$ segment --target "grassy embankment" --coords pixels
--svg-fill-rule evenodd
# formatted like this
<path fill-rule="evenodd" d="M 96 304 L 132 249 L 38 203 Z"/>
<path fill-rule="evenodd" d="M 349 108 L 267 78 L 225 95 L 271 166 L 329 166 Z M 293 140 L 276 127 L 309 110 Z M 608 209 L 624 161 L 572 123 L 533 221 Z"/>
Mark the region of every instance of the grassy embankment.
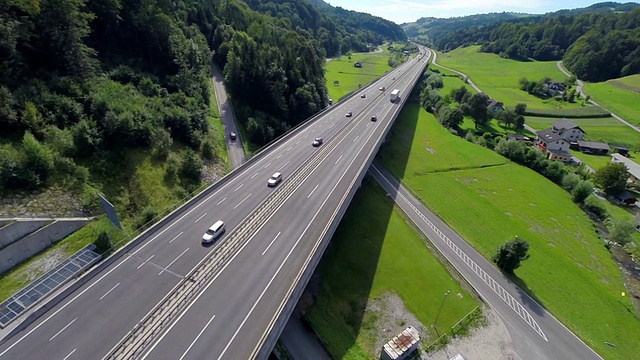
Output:
<path fill-rule="evenodd" d="M 389 56 L 389 52 L 384 48 L 383 52 L 375 52 L 364 54 L 353 54 L 350 61 L 347 56 L 343 56 L 338 59 L 334 59 L 325 64 L 325 72 L 326 85 L 330 96 L 336 103 L 342 97 L 353 91 L 358 89 L 358 84 L 365 86 L 392 68 L 388 65 Z M 355 68 L 354 64 L 359 61 L 362 65 L 362 68 Z M 338 80 L 340 85 L 334 85 L 334 80 Z"/>
<path fill-rule="evenodd" d="M 450 134 L 437 123 L 433 116 L 420 109 L 418 115 L 403 115 L 396 125 L 391 138 L 382 150 L 380 156 L 388 166 L 422 197 L 426 203 L 451 225 L 485 257 L 490 258 L 501 243 L 517 235 L 529 242 L 531 256 L 516 273 L 513 279 L 581 338 L 607 359 L 631 358 L 640 352 L 640 323 L 628 298 L 620 296 L 624 287 L 619 269 L 595 232 L 594 225 L 581 209 L 572 202 L 569 194 L 534 171 L 510 162 L 490 150 L 477 146 Z M 417 113 L 417 105 L 408 104 L 403 112 Z M 617 344 L 616 348 L 608 347 L 605 342 Z"/>

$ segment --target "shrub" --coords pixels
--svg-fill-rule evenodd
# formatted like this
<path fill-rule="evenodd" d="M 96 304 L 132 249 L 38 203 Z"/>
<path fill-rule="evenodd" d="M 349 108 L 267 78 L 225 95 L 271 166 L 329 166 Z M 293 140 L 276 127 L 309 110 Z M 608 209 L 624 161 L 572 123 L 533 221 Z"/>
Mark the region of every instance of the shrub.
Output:
<path fill-rule="evenodd" d="M 25 165 L 29 170 L 34 172 L 38 177 L 40 183 L 44 182 L 50 174 L 54 167 L 54 152 L 45 145 L 40 143 L 30 132 L 26 132 L 23 138 L 22 144 L 25 157 Z"/>
<path fill-rule="evenodd" d="M 573 201 L 581 205 L 589 195 L 593 193 L 594 187 L 590 181 L 586 180 L 581 180 L 575 187 L 571 192 Z"/>
<path fill-rule="evenodd" d="M 606 208 L 602 202 L 598 197 L 591 193 L 584 201 L 585 209 L 589 211 L 595 215 L 601 220 L 607 219 L 608 214 Z"/>
<path fill-rule="evenodd" d="M 618 244 L 623 246 L 633 240 L 632 235 L 635 231 L 635 228 L 632 222 L 622 218 L 613 217 L 604 222 L 609 232 L 609 239 L 614 242 Z"/>
<path fill-rule="evenodd" d="M 157 216 L 157 214 L 155 210 L 152 205 L 147 205 L 142 211 L 142 212 L 137 215 L 135 221 L 135 227 L 138 228 L 148 227 L 149 226 L 151 221 Z"/>
<path fill-rule="evenodd" d="M 563 177 L 561 184 L 564 189 L 569 192 L 571 192 L 581 180 L 580 176 L 574 173 L 569 173 Z"/>
<path fill-rule="evenodd" d="M 466 135 L 465 136 L 465 140 L 470 141 L 468 142 L 473 142 L 474 140 L 474 136 L 472 131 L 468 131 Z"/>
<path fill-rule="evenodd" d="M 97 238 L 93 243 L 96 247 L 96 251 L 100 254 L 105 255 L 111 252 L 113 248 L 111 241 L 108 234 L 104 231 L 102 232 L 101 232 Z"/>
<path fill-rule="evenodd" d="M 193 184 L 199 184 L 201 176 L 203 163 L 202 162 L 195 152 L 188 148 L 184 153 L 180 169 L 180 174 L 182 179 L 188 183 Z"/>
<path fill-rule="evenodd" d="M 202 156 L 205 158 L 210 160 L 215 158 L 217 154 L 217 150 L 215 145 L 211 137 L 207 137 L 203 142 L 201 148 Z"/>
<path fill-rule="evenodd" d="M 174 153 L 170 153 L 167 157 L 166 164 L 166 176 L 167 180 L 172 181 L 176 181 L 178 178 L 178 174 L 181 167 L 181 159 Z"/>
<path fill-rule="evenodd" d="M 151 145 L 153 148 L 153 154 L 161 159 L 166 159 L 169 154 L 171 147 L 173 143 L 173 140 L 169 132 L 163 128 L 157 128 L 152 132 L 151 139 Z"/>

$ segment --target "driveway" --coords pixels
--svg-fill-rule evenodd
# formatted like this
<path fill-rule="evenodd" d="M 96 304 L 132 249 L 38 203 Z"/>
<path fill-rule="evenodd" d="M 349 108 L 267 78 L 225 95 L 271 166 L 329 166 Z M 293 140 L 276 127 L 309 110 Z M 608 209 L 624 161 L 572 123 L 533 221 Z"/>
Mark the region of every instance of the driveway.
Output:
<path fill-rule="evenodd" d="M 224 78 L 219 69 L 212 63 L 211 67 L 212 77 L 212 82 L 214 86 L 217 101 L 220 115 L 223 124 L 225 140 L 231 164 L 234 169 L 243 164 L 245 160 L 245 152 L 242 144 L 242 140 L 235 118 L 232 106 L 223 83 Z M 230 135 L 231 132 L 235 132 L 237 136 L 235 140 L 231 140 Z"/>

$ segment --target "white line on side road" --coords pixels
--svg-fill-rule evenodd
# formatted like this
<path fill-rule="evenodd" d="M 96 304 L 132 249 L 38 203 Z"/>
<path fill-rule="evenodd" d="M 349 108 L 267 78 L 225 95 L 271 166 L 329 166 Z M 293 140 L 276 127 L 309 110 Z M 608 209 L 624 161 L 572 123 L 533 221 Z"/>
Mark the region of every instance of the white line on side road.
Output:
<path fill-rule="evenodd" d="M 63 360 L 67 360 L 69 358 L 76 352 L 77 348 L 75 348 L 64 358 L 63 359 Z"/>
<path fill-rule="evenodd" d="M 307 199 L 309 199 L 318 187 L 319 185 L 318 183 L 307 197 Z"/>
<path fill-rule="evenodd" d="M 250 195 L 246 195 L 248 196 L 246 197 L 235 206 L 234 209 L 237 209 L 244 201 L 248 199 L 248 197 L 249 197 L 253 194 L 248 194 Z"/>
<path fill-rule="evenodd" d="M 343 155 L 340 155 L 340 156 L 336 161 L 334 164 L 336 164 L 342 159 Z"/>
<path fill-rule="evenodd" d="M 278 233 L 274 238 L 269 244 L 266 249 L 262 252 L 262 256 L 264 256 L 264 254 L 268 251 L 271 246 L 279 236 L 280 236 L 281 232 L 278 232 Z"/>
<path fill-rule="evenodd" d="M 241 185 L 237 187 L 234 191 L 235 192 L 244 186 L 244 184 L 241 184 Z"/>
<path fill-rule="evenodd" d="M 169 269 L 170 266 L 174 263 L 190 249 L 188 248 L 185 249 L 185 250 L 172 261 L 164 268 L 163 269 L 162 271 L 157 274 L 160 275 L 164 272 L 164 271 Z"/>
<path fill-rule="evenodd" d="M 196 223 L 200 220 L 205 216 L 207 215 L 206 211 L 204 214 L 199 217 L 199 218 L 195 220 L 195 224 Z"/>
<path fill-rule="evenodd" d="M 199 339 L 202 334 L 207 328 L 214 319 L 217 316 L 214 314 L 202 329 L 194 339 L 188 347 L 183 354 L 179 359 L 180 360 L 184 359 L 184 358 L 198 339 Z"/>
<path fill-rule="evenodd" d="M 137 267 L 137 269 L 139 269 L 148 262 L 155 256 L 155 255 L 156 254 L 152 255 L 146 260 Z"/>
<path fill-rule="evenodd" d="M 280 154 L 275 158 L 277 159 L 281 158 L 283 155 L 284 154 Z"/>
<path fill-rule="evenodd" d="M 75 318 L 65 326 L 49 339 L 49 341 L 51 341 L 55 338 L 67 328 L 74 323 L 77 319 L 78 318 Z"/>
<path fill-rule="evenodd" d="M 226 197 L 224 198 L 215 205 L 219 205 L 223 203 L 227 198 Z"/>
<path fill-rule="evenodd" d="M 283 165 L 283 167 L 287 167 L 285 166 L 287 165 L 291 162 L 289 161 L 288 161 Z"/>
<path fill-rule="evenodd" d="M 271 162 L 269 163 L 263 167 L 265 168 L 265 169 L 269 167 L 272 163 Z"/>
<path fill-rule="evenodd" d="M 251 175 L 251 179 L 255 178 L 259 173 L 255 173 L 252 177 Z"/>
<path fill-rule="evenodd" d="M 115 285 L 99 298 L 99 300 L 102 300 L 104 298 L 111 292 L 120 285 L 120 282 L 119 282 Z"/>
<path fill-rule="evenodd" d="M 179 233 L 179 234 L 175 236 L 175 237 L 171 240 L 168 242 L 171 243 L 175 240 L 184 233 L 182 232 Z"/>

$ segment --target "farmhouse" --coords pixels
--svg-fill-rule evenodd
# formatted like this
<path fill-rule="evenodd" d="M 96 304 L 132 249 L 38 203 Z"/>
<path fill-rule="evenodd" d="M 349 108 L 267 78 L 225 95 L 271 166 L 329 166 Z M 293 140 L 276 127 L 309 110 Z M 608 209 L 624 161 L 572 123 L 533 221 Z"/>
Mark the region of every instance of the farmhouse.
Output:
<path fill-rule="evenodd" d="M 492 99 L 488 99 L 487 102 L 487 109 L 493 113 L 494 114 L 496 114 L 504 111 L 504 104 L 501 102 Z"/>
<path fill-rule="evenodd" d="M 614 152 L 611 156 L 611 162 L 616 163 L 622 163 L 626 166 L 629 177 L 630 178 L 626 181 L 636 186 L 640 186 L 640 165 L 622 155 Z"/>
<path fill-rule="evenodd" d="M 550 96 L 554 96 L 558 93 L 564 93 L 565 89 L 565 87 L 564 83 L 560 82 L 547 82 L 545 85 Z"/>
<path fill-rule="evenodd" d="M 546 129 L 536 133 L 537 135 L 535 144 L 546 156 L 549 160 L 556 160 L 564 162 L 570 162 L 572 158 L 571 154 L 568 152 L 569 144 L 564 138 L 551 129 Z"/>
<path fill-rule="evenodd" d="M 584 137 L 585 133 L 581 128 L 574 123 L 566 119 L 562 119 L 557 121 L 552 124 L 552 130 L 569 142 L 575 142 L 580 141 Z"/>
<path fill-rule="evenodd" d="M 578 141 L 577 144 L 580 151 L 586 154 L 602 155 L 606 155 L 610 150 L 609 144 L 602 142 Z"/>

